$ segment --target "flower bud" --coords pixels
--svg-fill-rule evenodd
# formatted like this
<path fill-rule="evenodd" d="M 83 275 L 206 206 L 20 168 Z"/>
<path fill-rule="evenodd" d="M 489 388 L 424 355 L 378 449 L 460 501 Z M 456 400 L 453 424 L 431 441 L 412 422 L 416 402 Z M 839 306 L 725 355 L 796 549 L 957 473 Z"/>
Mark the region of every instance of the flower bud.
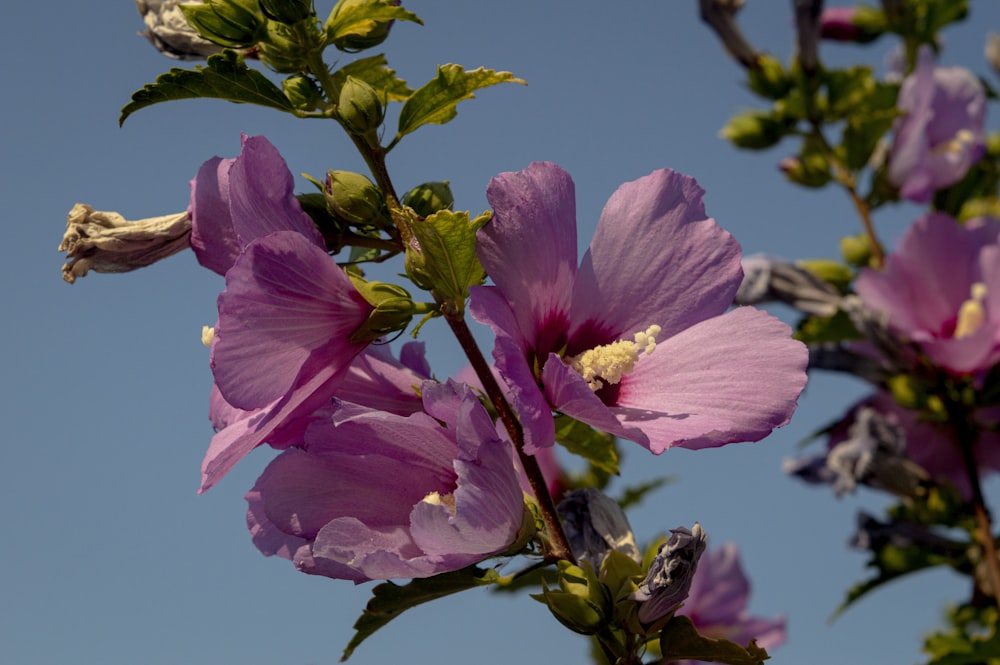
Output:
<path fill-rule="evenodd" d="M 611 612 L 611 598 L 608 589 L 598 581 L 597 576 L 592 566 L 587 562 L 583 562 L 582 566 L 577 566 L 565 561 L 560 561 L 558 565 L 560 573 L 559 580 L 561 591 L 553 591 L 544 586 L 542 594 L 533 594 L 532 598 L 546 604 L 554 616 L 569 629 L 581 634 L 592 635 L 606 625 Z"/>
<path fill-rule="evenodd" d="M 312 0 L 258 0 L 261 12 L 268 18 L 283 24 L 292 25 L 308 18 L 313 15 Z"/>
<path fill-rule="evenodd" d="M 779 142 L 786 132 L 786 124 L 780 121 L 770 114 L 758 112 L 752 112 L 734 117 L 729 122 L 720 132 L 720 136 L 731 141 L 738 147 L 752 149 L 764 149 L 772 146 Z"/>
<path fill-rule="evenodd" d="M 833 41 L 864 43 L 873 41 L 886 31 L 887 26 L 884 13 L 880 10 L 862 5 L 851 7 L 832 7 L 824 9 L 821 15 L 820 22 L 821 38 Z"/>
<path fill-rule="evenodd" d="M 384 117 L 384 110 L 378 94 L 373 87 L 364 81 L 352 76 L 348 76 L 341 90 L 336 113 L 343 126 L 353 135 L 363 138 L 370 148 L 378 147 L 379 142 L 378 131 L 382 124 Z"/>
<path fill-rule="evenodd" d="M 414 304 L 408 292 L 398 285 L 380 282 L 369 282 L 355 275 L 349 275 L 354 286 L 366 301 L 374 307 L 366 322 L 351 335 L 350 342 L 355 343 L 365 343 L 374 341 L 392 333 L 403 330 L 409 325 L 415 310 Z"/>
<path fill-rule="evenodd" d="M 872 250 L 869 237 L 864 232 L 854 236 L 846 236 L 840 239 L 840 249 L 845 261 L 849 264 L 860 267 L 864 267 L 868 266 L 872 255 Z"/>
<path fill-rule="evenodd" d="M 757 67 L 748 70 L 748 82 L 751 89 L 764 97 L 771 99 L 779 99 L 784 98 L 793 86 L 793 80 L 784 69 L 780 61 L 775 57 L 762 53 L 757 60 Z"/>
<path fill-rule="evenodd" d="M 570 493 L 559 504 L 557 509 L 563 521 L 563 526 L 572 551 L 578 559 L 589 561 L 593 566 L 600 568 L 605 557 L 612 550 L 619 550 L 637 562 L 641 562 L 641 556 L 628 520 L 618 503 L 600 491 L 594 488 L 583 488 Z"/>
<path fill-rule="evenodd" d="M 384 198 L 378 188 L 364 175 L 348 171 L 330 170 L 327 176 L 324 189 L 328 207 L 333 214 L 349 224 L 380 227 L 390 227 L 392 223 L 388 216 Z"/>
<path fill-rule="evenodd" d="M 421 217 L 427 217 L 441 210 L 452 209 L 454 198 L 449 185 L 449 181 L 423 183 L 412 189 L 403 196 L 402 203 L 409 207 Z"/>
<path fill-rule="evenodd" d="M 661 546 L 649 568 L 646 578 L 639 584 L 639 589 L 633 595 L 632 599 L 641 602 L 637 616 L 644 624 L 649 625 L 669 616 L 675 611 L 687 597 L 698 562 L 706 546 L 706 536 L 699 524 L 695 523 L 691 530 L 681 527 L 672 530 L 669 540 Z"/>
<path fill-rule="evenodd" d="M 322 95 L 314 80 L 306 76 L 296 75 L 282 81 L 282 87 L 285 95 L 296 109 L 304 111 L 311 111 L 316 109 L 322 102 Z"/>
<path fill-rule="evenodd" d="M 332 41 L 333 45 L 339 50 L 352 53 L 375 47 L 382 43 L 388 36 L 394 21 L 380 22 L 368 20 L 369 27 L 338 38 Z M 327 20 L 327 26 L 335 23 L 340 16 L 358 6 L 365 4 L 371 0 L 339 0 Z M 400 0 L 393 0 L 392 4 L 397 6 L 400 4 Z"/>
<path fill-rule="evenodd" d="M 202 37 L 214 43 L 231 48 L 247 48 L 257 43 L 265 35 L 265 21 L 259 10 L 256 0 L 212 0 L 208 4 L 198 5 L 179 5 L 189 24 L 195 28 Z"/>
<path fill-rule="evenodd" d="M 821 153 L 813 152 L 803 157 L 790 156 L 783 159 L 779 162 L 778 167 L 790 181 L 807 187 L 816 188 L 824 186 L 832 179 L 828 160 Z"/>
<path fill-rule="evenodd" d="M 304 72 L 307 68 L 308 49 L 304 48 L 289 26 L 279 22 L 267 20 L 265 36 L 257 45 L 259 59 L 274 71 L 287 74 L 296 74 Z"/>

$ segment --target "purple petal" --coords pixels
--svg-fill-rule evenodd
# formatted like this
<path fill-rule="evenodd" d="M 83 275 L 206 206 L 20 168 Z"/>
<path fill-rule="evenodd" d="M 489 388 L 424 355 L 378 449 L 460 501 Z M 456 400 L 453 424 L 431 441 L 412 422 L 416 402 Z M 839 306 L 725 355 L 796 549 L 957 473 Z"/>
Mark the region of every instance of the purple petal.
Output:
<path fill-rule="evenodd" d="M 565 333 L 565 326 L 550 326 L 549 320 L 566 321 L 577 265 L 577 248 L 574 186 L 569 175 L 555 164 L 535 162 L 521 172 L 504 173 L 492 179 L 487 189 L 487 197 L 494 210 L 493 219 L 478 232 L 477 251 L 484 268 L 509 301 L 522 336 L 535 349 L 544 354 L 556 348 L 560 341 L 551 338 Z"/>
<path fill-rule="evenodd" d="M 306 237 L 317 247 L 326 248 L 321 235 L 310 217 L 304 212 L 294 194 L 294 179 L 285 162 L 273 145 L 263 136 L 248 137 L 244 134 L 241 138 L 242 148 L 240 156 L 235 159 L 229 173 L 230 210 L 233 228 L 243 248 L 254 240 L 277 231 L 296 231 Z"/>
<path fill-rule="evenodd" d="M 731 303 L 741 281 L 740 246 L 731 235 L 706 216 L 702 202 L 704 190 L 690 177 L 665 169 L 621 186 L 610 198 L 603 211 L 594 237 L 581 265 L 574 290 L 572 320 L 577 327 L 586 323 L 612 332 L 615 340 L 658 323 L 662 328 L 662 336 L 667 337 L 697 322 L 722 313 Z"/>
<path fill-rule="evenodd" d="M 233 406 L 247 410 L 262 406 L 284 395 L 321 372 L 343 372 L 365 345 L 350 342 L 348 338 L 366 319 L 372 308 L 358 293 L 342 270 L 321 250 L 297 232 L 285 231 L 261 238 L 250 244 L 227 274 L 227 288 L 219 297 L 219 319 L 212 351 L 212 370 L 223 397 Z"/>
<path fill-rule="evenodd" d="M 634 371 L 623 378 L 614 411 L 622 425 L 640 428 L 649 438 L 651 451 L 658 454 L 673 446 L 697 449 L 741 441 L 758 441 L 789 420 L 806 379 L 805 368 L 808 354 L 804 345 L 792 339 L 787 325 L 762 311 L 744 307 L 702 322 L 659 343 L 651 355 L 640 360 Z"/>
<path fill-rule="evenodd" d="M 736 622 L 741 614 L 746 609 L 749 599 L 750 586 L 741 566 L 738 549 L 733 543 L 725 543 L 719 548 L 708 553 L 701 559 L 690 590 L 689 599 L 681 613 L 696 618 L 699 624 L 727 624 Z"/>
<path fill-rule="evenodd" d="M 201 265 L 221 275 L 225 274 L 235 261 L 241 250 L 241 246 L 233 230 L 229 207 L 229 171 L 234 160 L 214 157 L 204 163 L 191 183 L 191 194 L 188 212 L 192 222 L 191 245 L 197 259 Z"/>
<path fill-rule="evenodd" d="M 421 401 L 417 394 L 417 388 L 429 375 L 416 372 L 410 369 L 402 362 L 393 358 L 387 347 L 368 346 L 352 363 L 335 393 L 338 398 L 375 409 L 401 415 L 405 415 L 419 411 L 421 407 Z"/>

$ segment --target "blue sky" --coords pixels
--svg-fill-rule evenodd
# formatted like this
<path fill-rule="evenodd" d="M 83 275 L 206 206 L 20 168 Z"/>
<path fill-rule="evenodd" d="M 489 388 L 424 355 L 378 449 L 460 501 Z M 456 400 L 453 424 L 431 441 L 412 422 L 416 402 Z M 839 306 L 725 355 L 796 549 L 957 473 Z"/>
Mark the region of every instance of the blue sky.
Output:
<path fill-rule="evenodd" d="M 254 108 L 198 99 L 143 109 L 119 129 L 117 113 L 133 91 L 174 65 L 135 34 L 143 27 L 131 1 L 114 2 L 19 2 L 6 10 L 8 33 L 0 44 L 6 74 L 0 128 L 6 257 L 0 264 L 7 324 L 0 328 L 4 364 L 2 412 L 7 431 L 0 467 L 0 594 L 0 662 L 24 664 L 335 663 L 369 594 L 369 587 L 300 575 L 286 561 L 259 556 L 245 531 L 243 495 L 273 454 L 259 449 L 207 495 L 196 496 L 199 464 L 212 432 L 205 414 L 211 379 L 200 326 L 213 322 L 221 278 L 200 268 L 189 253 L 125 276 L 90 275 L 71 287 L 60 280 L 58 245 L 66 213 L 77 200 L 136 219 L 182 210 L 187 204 L 189 181 L 206 158 L 238 154 L 240 132 L 268 135 L 295 172 L 320 175 L 330 168 L 363 170 L 338 128 Z M 666 166 L 694 176 L 706 188 L 706 210 L 741 241 L 746 253 L 766 252 L 792 258 L 835 255 L 838 238 L 859 230 L 848 199 L 838 191 L 806 192 L 789 186 L 774 166 L 792 145 L 756 154 L 737 152 L 716 134 L 731 115 L 756 103 L 741 83 L 741 72 L 697 18 L 695 1 L 563 2 L 510 1 L 410 4 L 426 25 L 397 25 L 384 49 L 391 64 L 415 87 L 430 78 L 440 62 L 510 70 L 529 83 L 485 89 L 449 125 L 422 129 L 399 144 L 388 164 L 401 190 L 426 180 L 450 179 L 459 209 L 483 210 L 488 178 L 539 159 L 560 163 L 576 180 L 580 243 L 586 246 L 603 203 L 619 184 Z M 881 499 L 865 492 L 839 500 L 781 476 L 780 461 L 795 453 L 796 443 L 860 396 L 863 387 L 848 379 L 818 375 L 806 390 L 793 422 L 763 442 L 695 452 L 676 450 L 655 458 L 626 443 L 626 483 L 666 474 L 678 477 L 631 516 L 639 539 L 699 520 L 714 544 L 737 541 L 754 586 L 751 608 L 756 614 L 789 616 L 789 642 L 773 653 L 773 663 L 904 663 L 918 661 L 920 633 L 936 625 L 943 604 L 967 593 L 965 581 L 941 570 L 888 586 L 831 624 L 827 620 L 848 586 L 863 576 L 863 556 L 845 550 L 858 507 L 879 510 Z M 586 642 L 558 626 L 543 607 L 525 598 L 496 598 L 476 590 L 403 615 L 357 651 L 351 662 L 585 663 Z M 970 21 L 946 33 L 945 64 L 963 64 L 996 83 L 981 57 L 984 36 L 1000 27 L 1000 4 L 977 2 Z M 784 59 L 792 50 L 789 4 L 757 0 L 741 16 L 750 41 Z M 460 368 L 443 326 L 431 325 L 422 334 L 439 377 Z M 821 54 L 831 62 L 881 62 L 888 42 L 864 48 L 828 45 Z M 884 238 L 897 238 L 920 209 L 902 205 L 876 219 Z M 1000 485 L 988 484 L 989 499 L 1000 500 Z"/>

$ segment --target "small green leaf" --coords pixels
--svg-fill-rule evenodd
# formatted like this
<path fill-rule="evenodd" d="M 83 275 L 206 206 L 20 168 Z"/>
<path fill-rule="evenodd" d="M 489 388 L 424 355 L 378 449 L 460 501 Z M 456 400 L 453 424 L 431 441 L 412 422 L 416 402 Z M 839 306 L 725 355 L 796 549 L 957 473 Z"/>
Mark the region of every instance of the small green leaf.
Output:
<path fill-rule="evenodd" d="M 130 102 L 123 107 L 119 120 L 120 125 L 135 111 L 158 103 L 180 99 L 207 98 L 223 99 L 236 103 L 247 103 L 268 107 L 287 112 L 295 112 L 294 107 L 279 87 L 261 73 L 246 66 L 241 55 L 234 51 L 225 50 L 220 54 L 209 56 L 206 66 L 198 66 L 193 70 L 174 68 L 158 77 L 155 83 L 148 84 L 133 94 Z"/>
<path fill-rule="evenodd" d="M 613 475 L 619 475 L 619 459 L 612 435 L 597 430 L 564 414 L 555 415 L 556 441 L 569 451 L 585 459 L 599 469 Z"/>
<path fill-rule="evenodd" d="M 731 641 L 708 638 L 699 633 L 689 617 L 675 615 L 661 631 L 660 644 L 663 662 L 669 662 L 688 659 L 702 661 L 724 663 L 730 665 L 759 665 L 769 657 L 765 650 L 757 646 L 754 639 L 745 648 Z"/>
<path fill-rule="evenodd" d="M 794 334 L 794 338 L 807 344 L 815 344 L 831 342 L 840 342 L 845 340 L 860 339 L 860 335 L 850 318 L 843 310 L 838 310 L 835 314 L 829 317 L 808 316 L 800 322 Z"/>
<path fill-rule="evenodd" d="M 468 212 L 442 210 L 422 220 L 414 220 L 411 227 L 420 246 L 419 250 L 411 249 L 407 251 L 407 265 L 410 275 L 418 285 L 432 293 L 439 304 L 449 303 L 455 313 L 463 312 L 469 286 L 480 284 L 485 280 L 486 274 L 476 254 L 476 232 L 489 217 L 485 215 L 471 221 Z"/>
<path fill-rule="evenodd" d="M 652 480 L 636 485 L 627 486 L 623 491 L 621 497 L 618 502 L 623 510 L 640 503 L 650 493 L 666 485 L 676 481 L 676 477 L 666 476 L 662 476 Z"/>
<path fill-rule="evenodd" d="M 398 585 L 392 582 L 385 582 L 374 587 L 372 597 L 361 616 L 354 625 L 355 634 L 345 649 L 340 662 L 347 660 L 364 640 L 406 610 L 421 604 L 461 591 L 492 584 L 500 578 L 494 569 L 482 569 L 472 566 L 460 570 L 441 574 L 429 578 L 415 579 L 405 585 Z"/>
<path fill-rule="evenodd" d="M 408 99 L 401 109 L 396 140 L 426 124 L 445 124 L 457 116 L 457 103 L 474 97 L 474 91 L 504 82 L 526 83 L 509 72 L 499 72 L 482 68 L 466 71 L 462 66 L 454 64 L 439 65 L 437 76 L 419 89 Z"/>
<path fill-rule="evenodd" d="M 333 79 L 338 88 L 343 86 L 349 75 L 366 82 L 382 95 L 386 101 L 403 101 L 413 94 L 413 90 L 407 86 L 406 82 L 396 76 L 396 71 L 388 67 L 385 56 L 381 54 L 356 60 L 344 66 L 333 74 Z"/>

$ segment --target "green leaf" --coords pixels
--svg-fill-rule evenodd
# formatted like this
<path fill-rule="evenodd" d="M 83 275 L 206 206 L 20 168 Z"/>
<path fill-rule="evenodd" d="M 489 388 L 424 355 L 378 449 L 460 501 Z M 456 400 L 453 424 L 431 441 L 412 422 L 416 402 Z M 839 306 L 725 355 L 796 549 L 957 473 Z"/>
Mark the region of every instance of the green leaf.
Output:
<path fill-rule="evenodd" d="M 745 648 L 731 641 L 708 638 L 699 634 L 691 619 L 685 616 L 673 616 L 660 633 L 660 646 L 664 663 L 686 659 L 737 665 L 759 665 L 769 657 L 765 650 L 757 646 L 754 639 Z"/>
<path fill-rule="evenodd" d="M 457 116 L 457 104 L 462 101 L 474 98 L 474 91 L 505 82 L 526 84 L 524 80 L 515 77 L 511 72 L 499 72 L 482 68 L 466 71 L 462 66 L 454 64 L 439 65 L 437 76 L 419 89 L 408 99 L 401 109 L 396 140 L 426 124 L 445 124 Z"/>
<path fill-rule="evenodd" d="M 395 71 L 387 66 L 387 61 L 383 53 L 353 61 L 336 71 L 332 77 L 338 88 L 342 87 L 350 75 L 367 83 L 384 97 L 385 101 L 402 101 L 413 95 L 413 90 L 407 86 L 405 81 L 397 77 Z"/>
<path fill-rule="evenodd" d="M 236 103 L 247 103 L 268 107 L 287 112 L 295 112 L 294 108 L 281 89 L 261 73 L 246 66 L 241 55 L 234 51 L 225 50 L 220 54 L 209 56 L 206 66 L 198 66 L 193 70 L 174 68 L 158 77 L 155 83 L 148 84 L 133 94 L 130 102 L 123 107 L 119 120 L 120 125 L 135 111 L 158 103 L 180 99 L 203 98 L 223 99 Z"/>
<path fill-rule="evenodd" d="M 816 344 L 857 339 L 861 337 L 849 316 L 842 310 L 838 310 L 835 314 L 829 317 L 809 316 L 801 320 L 794 334 L 794 338 L 807 344 Z"/>
<path fill-rule="evenodd" d="M 630 485 L 623 490 L 621 497 L 618 502 L 623 510 L 640 503 L 645 499 L 646 495 L 668 484 L 675 482 L 677 478 L 670 476 L 664 476 L 636 485 Z"/>
<path fill-rule="evenodd" d="M 410 275 L 419 286 L 431 292 L 439 304 L 448 303 L 455 313 L 463 312 L 469 286 L 481 284 L 487 276 L 475 251 L 477 230 L 490 218 L 487 213 L 474 220 L 470 220 L 468 212 L 460 211 L 442 210 L 422 220 L 414 220 L 410 226 L 420 246 L 419 250 L 407 250 L 407 268 Z"/>
<path fill-rule="evenodd" d="M 415 579 L 405 585 L 398 585 L 392 582 L 385 582 L 374 587 L 372 597 L 361 616 L 354 625 L 355 633 L 343 653 L 341 661 L 347 660 L 364 640 L 406 610 L 421 604 L 461 591 L 492 584 L 500 578 L 494 569 L 483 569 L 471 566 L 460 570 L 441 574 L 429 578 Z"/>
<path fill-rule="evenodd" d="M 556 441 L 569 451 L 585 459 L 600 470 L 613 475 L 619 475 L 619 459 L 612 435 L 597 430 L 564 414 L 555 415 Z"/>
<path fill-rule="evenodd" d="M 927 665 L 981 665 L 985 663 L 996 665 L 1000 662 L 1000 636 L 998 632 L 997 611 L 995 607 L 976 607 L 970 604 L 965 604 L 950 609 L 947 616 L 948 629 L 927 636 L 923 650 L 932 657 Z"/>

